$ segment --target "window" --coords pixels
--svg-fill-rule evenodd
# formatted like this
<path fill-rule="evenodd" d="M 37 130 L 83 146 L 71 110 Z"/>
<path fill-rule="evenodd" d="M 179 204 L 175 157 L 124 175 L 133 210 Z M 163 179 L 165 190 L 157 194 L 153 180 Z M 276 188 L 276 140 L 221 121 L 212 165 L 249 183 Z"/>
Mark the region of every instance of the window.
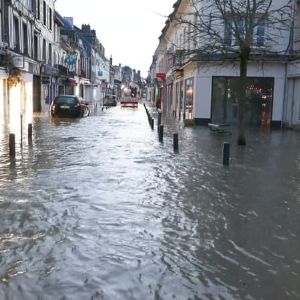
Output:
<path fill-rule="evenodd" d="M 191 23 L 189 23 L 188 26 L 188 34 L 187 32 L 188 43 L 187 47 L 189 51 L 191 49 L 191 45 L 192 33 Z"/>
<path fill-rule="evenodd" d="M 234 21 L 231 17 L 227 17 L 225 20 L 224 31 L 224 44 L 228 46 L 237 46 L 239 43 L 239 39 L 243 40 L 245 38 L 246 22 L 245 18 L 241 17 L 235 18 L 235 20 Z M 264 46 L 265 42 L 265 21 L 261 20 L 258 24 L 253 30 L 254 34 L 254 39 L 253 37 L 252 45 L 259 47 L 260 47 Z M 236 27 L 236 31 L 235 33 L 235 29 Z"/>
<path fill-rule="evenodd" d="M 224 44 L 228 46 L 231 46 L 232 44 L 232 29 L 231 25 L 232 27 L 231 21 L 227 20 L 225 21 L 224 38 Z"/>
<path fill-rule="evenodd" d="M 197 13 L 194 14 L 193 27 L 194 29 L 192 35 L 193 41 L 193 45 L 191 46 L 195 49 L 197 48 L 198 42 L 198 35 L 197 37 L 198 28 L 197 30 L 199 22 L 199 17 Z"/>
<path fill-rule="evenodd" d="M 38 60 L 38 35 L 35 31 L 34 35 L 33 48 L 33 56 L 34 60 Z"/>
<path fill-rule="evenodd" d="M 46 41 L 47 40 L 43 39 L 42 54 L 42 59 L 45 64 L 46 62 Z"/>
<path fill-rule="evenodd" d="M 53 9 L 49 8 L 49 29 L 52 30 L 53 23 L 52 20 L 53 16 L 52 18 L 52 10 Z"/>
<path fill-rule="evenodd" d="M 46 27 L 47 23 L 47 6 L 45 0 L 43 3 L 43 25 L 45 25 Z"/>
<path fill-rule="evenodd" d="M 23 23 L 23 29 L 22 27 L 23 33 L 23 53 L 26 55 L 30 54 L 28 52 L 28 28 L 26 23 Z"/>
<path fill-rule="evenodd" d="M 32 10 L 30 9 L 32 9 L 32 2 L 35 0 L 27 0 L 27 5 L 28 9 Z"/>
<path fill-rule="evenodd" d="M 266 21 L 262 20 L 258 23 L 256 30 L 256 46 L 261 47 L 265 45 L 265 22 Z"/>
<path fill-rule="evenodd" d="M 53 44 L 49 43 L 48 50 L 48 64 L 51 65 L 52 65 L 52 45 Z"/>
<path fill-rule="evenodd" d="M 272 118 L 273 92 L 274 86 L 274 78 L 258 77 L 254 78 L 252 77 L 248 77 L 247 82 L 245 104 L 247 108 L 244 116 L 246 124 L 260 126 L 269 126 Z M 240 83 L 240 79 L 237 77 L 213 77 L 213 84 L 211 110 L 212 123 L 221 124 L 236 124 L 238 121 L 238 98 Z"/>
<path fill-rule="evenodd" d="M 233 46 L 233 45 L 237 46 L 239 42 L 239 39 L 244 39 L 245 35 L 245 21 L 246 20 L 241 17 L 238 18 L 234 20 L 230 17 L 225 20 L 224 37 L 224 41 L 225 45 L 229 46 Z M 235 31 L 235 25 L 237 28 L 235 33 Z M 235 20 L 236 24 L 236 26 L 234 23 Z"/>
<path fill-rule="evenodd" d="M 32 0 L 31 5 L 31 9 L 33 14 L 36 16 L 36 10 L 37 12 L 36 5 L 36 0 Z"/>
<path fill-rule="evenodd" d="M 36 15 L 37 19 L 41 20 L 41 16 L 40 5 L 41 5 L 40 0 L 37 0 L 37 6 Z"/>
<path fill-rule="evenodd" d="M 14 28 L 14 49 L 19 52 L 20 50 L 20 36 L 19 21 L 17 17 L 15 17 L 13 18 Z"/>
<path fill-rule="evenodd" d="M 184 115 L 184 119 L 191 119 L 192 117 L 193 106 L 194 82 L 193 78 L 189 78 L 185 80 L 185 96 Z"/>

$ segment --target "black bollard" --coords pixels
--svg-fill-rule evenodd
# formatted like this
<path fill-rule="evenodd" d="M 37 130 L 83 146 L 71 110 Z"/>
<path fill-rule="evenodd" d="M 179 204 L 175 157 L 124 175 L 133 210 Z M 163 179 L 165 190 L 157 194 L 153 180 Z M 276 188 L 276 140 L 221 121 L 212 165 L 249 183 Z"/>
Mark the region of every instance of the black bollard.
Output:
<path fill-rule="evenodd" d="M 32 123 L 28 124 L 28 140 L 31 141 L 32 139 L 32 132 L 33 134 L 32 124 L 30 124 Z"/>
<path fill-rule="evenodd" d="M 15 157 L 16 153 L 15 148 L 15 134 L 9 134 L 9 154 L 11 157 Z"/>
<path fill-rule="evenodd" d="M 223 147 L 223 165 L 228 166 L 229 166 L 230 154 L 230 143 L 226 142 L 224 142 Z"/>
<path fill-rule="evenodd" d="M 163 140 L 164 130 L 164 125 L 161 124 L 159 127 L 159 140 L 162 144 Z"/>
<path fill-rule="evenodd" d="M 151 117 L 151 129 L 154 130 L 154 118 Z"/>
<path fill-rule="evenodd" d="M 179 148 L 178 135 L 178 133 L 175 133 L 173 136 L 173 144 L 174 152 L 178 152 Z"/>
<path fill-rule="evenodd" d="M 158 115 L 157 124 L 158 131 L 159 133 L 161 122 L 161 114 L 159 111 Z"/>

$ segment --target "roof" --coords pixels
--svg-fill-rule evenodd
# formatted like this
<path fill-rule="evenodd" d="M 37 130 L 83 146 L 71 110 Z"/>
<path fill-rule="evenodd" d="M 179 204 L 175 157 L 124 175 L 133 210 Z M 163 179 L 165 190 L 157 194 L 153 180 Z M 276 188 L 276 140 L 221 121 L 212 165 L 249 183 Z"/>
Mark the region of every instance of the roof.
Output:
<path fill-rule="evenodd" d="M 64 19 L 55 9 L 54 15 L 55 21 L 62 26 L 64 26 Z"/>

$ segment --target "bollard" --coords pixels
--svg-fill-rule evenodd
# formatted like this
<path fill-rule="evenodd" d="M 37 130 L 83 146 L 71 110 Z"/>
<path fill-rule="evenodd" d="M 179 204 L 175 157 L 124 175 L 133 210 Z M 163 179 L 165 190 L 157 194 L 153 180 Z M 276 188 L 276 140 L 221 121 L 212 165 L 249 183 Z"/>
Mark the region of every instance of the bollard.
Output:
<path fill-rule="evenodd" d="M 173 146 L 174 152 L 178 152 L 179 148 L 178 135 L 178 133 L 174 133 L 173 138 Z"/>
<path fill-rule="evenodd" d="M 102 105 L 102 110 L 103 112 L 104 108 Z"/>
<path fill-rule="evenodd" d="M 154 118 L 151 117 L 151 129 L 154 130 Z"/>
<path fill-rule="evenodd" d="M 159 141 L 162 142 L 163 142 L 164 129 L 164 125 L 161 124 L 159 127 Z"/>
<path fill-rule="evenodd" d="M 230 143 L 226 142 L 224 142 L 223 147 L 223 165 L 228 166 L 229 166 L 230 152 Z"/>
<path fill-rule="evenodd" d="M 15 134 L 9 134 L 9 154 L 11 157 L 15 157 L 16 153 L 15 148 Z"/>
<path fill-rule="evenodd" d="M 30 124 L 32 123 L 28 124 L 28 140 L 31 141 L 32 139 L 32 135 L 33 129 L 32 128 L 32 124 Z"/>
<path fill-rule="evenodd" d="M 157 124 L 158 131 L 159 133 L 161 122 L 161 114 L 159 111 L 158 115 Z"/>

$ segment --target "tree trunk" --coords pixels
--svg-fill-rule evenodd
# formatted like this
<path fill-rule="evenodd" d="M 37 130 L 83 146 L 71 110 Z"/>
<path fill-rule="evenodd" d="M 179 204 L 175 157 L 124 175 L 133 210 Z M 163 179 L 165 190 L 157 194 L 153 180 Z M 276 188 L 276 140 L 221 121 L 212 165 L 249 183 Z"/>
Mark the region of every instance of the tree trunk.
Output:
<path fill-rule="evenodd" d="M 247 77 L 248 62 L 249 60 L 250 48 L 246 47 L 245 48 L 241 50 L 240 63 L 240 81 L 238 97 L 238 135 L 237 144 L 240 145 L 246 145 L 245 126 L 245 119 L 246 99 Z"/>

